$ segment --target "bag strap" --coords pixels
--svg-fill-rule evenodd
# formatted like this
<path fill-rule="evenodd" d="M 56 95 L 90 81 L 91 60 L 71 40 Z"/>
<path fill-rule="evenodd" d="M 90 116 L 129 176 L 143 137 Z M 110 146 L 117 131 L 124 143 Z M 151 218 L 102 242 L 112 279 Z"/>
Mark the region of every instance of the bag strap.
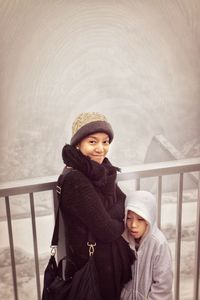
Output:
<path fill-rule="evenodd" d="M 51 255 L 53 255 L 54 256 L 56 252 L 56 247 L 58 246 L 59 234 L 59 223 L 60 211 L 61 197 L 62 187 L 66 176 L 69 172 L 73 170 L 71 167 L 69 167 L 65 166 L 62 173 L 59 177 L 57 183 L 56 189 L 58 201 L 58 207 L 57 209 L 55 222 L 53 234 L 51 242 Z M 92 256 L 94 253 L 94 247 L 96 246 L 96 242 L 95 242 L 93 237 L 91 233 L 88 230 L 88 239 L 87 246 L 89 247 L 88 252 L 89 250 L 89 256 Z"/>
<path fill-rule="evenodd" d="M 55 222 L 53 234 L 51 242 L 51 248 L 54 249 L 53 252 L 55 251 L 55 247 L 58 246 L 59 234 L 59 220 L 60 210 L 61 196 L 61 192 L 64 181 L 66 176 L 66 175 L 73 169 L 66 166 L 65 167 L 62 173 L 59 177 L 57 183 L 56 189 L 58 201 L 58 207 L 57 209 Z"/>

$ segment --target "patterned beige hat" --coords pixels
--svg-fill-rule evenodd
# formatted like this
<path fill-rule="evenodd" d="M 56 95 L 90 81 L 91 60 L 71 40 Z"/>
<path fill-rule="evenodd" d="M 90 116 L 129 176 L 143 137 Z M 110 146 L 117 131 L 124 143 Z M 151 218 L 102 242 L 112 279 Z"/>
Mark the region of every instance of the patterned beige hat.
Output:
<path fill-rule="evenodd" d="M 84 138 L 93 133 L 100 132 L 104 132 L 108 134 L 110 141 L 110 143 L 113 139 L 114 134 L 111 126 L 108 122 L 105 116 L 97 112 L 88 112 L 86 113 L 81 113 L 75 120 L 72 125 L 72 136 L 70 144 L 74 146 L 75 146 Z"/>

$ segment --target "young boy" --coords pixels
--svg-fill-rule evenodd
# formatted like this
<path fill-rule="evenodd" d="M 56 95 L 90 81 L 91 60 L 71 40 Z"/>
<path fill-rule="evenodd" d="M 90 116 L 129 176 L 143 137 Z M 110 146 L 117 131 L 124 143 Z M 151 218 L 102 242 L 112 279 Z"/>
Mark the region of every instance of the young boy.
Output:
<path fill-rule="evenodd" d="M 121 300 L 142 300 L 146 299 L 151 300 L 172 300 L 172 288 L 173 278 L 171 253 L 166 239 L 162 232 L 158 228 L 156 224 L 156 199 L 150 192 L 144 191 L 136 191 L 127 196 L 125 204 L 125 218 L 126 228 L 123 234 L 124 239 L 129 242 L 130 247 L 133 251 L 135 255 L 135 260 L 132 266 L 132 280 L 127 283 L 122 291 L 121 296 Z"/>

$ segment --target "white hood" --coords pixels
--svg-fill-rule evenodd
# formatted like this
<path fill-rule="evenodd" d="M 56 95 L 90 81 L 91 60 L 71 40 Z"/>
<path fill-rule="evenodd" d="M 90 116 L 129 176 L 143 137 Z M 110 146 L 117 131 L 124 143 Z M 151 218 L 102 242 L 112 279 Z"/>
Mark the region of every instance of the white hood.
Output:
<path fill-rule="evenodd" d="M 156 200 L 155 198 L 150 192 L 146 191 L 136 191 L 129 194 L 127 194 L 125 204 L 125 227 L 126 229 L 126 221 L 128 209 L 134 212 L 139 215 L 147 221 L 148 225 L 148 234 L 151 233 L 153 228 L 156 223 Z M 128 232 L 125 228 L 125 231 L 123 235 L 124 238 L 129 242 L 130 242 L 128 234 Z M 147 231 L 145 235 L 146 236 L 147 235 Z"/>

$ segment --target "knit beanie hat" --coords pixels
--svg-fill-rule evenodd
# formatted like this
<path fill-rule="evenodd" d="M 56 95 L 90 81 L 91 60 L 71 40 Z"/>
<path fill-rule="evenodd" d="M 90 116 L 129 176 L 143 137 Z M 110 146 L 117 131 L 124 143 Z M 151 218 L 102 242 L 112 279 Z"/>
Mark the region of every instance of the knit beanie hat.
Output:
<path fill-rule="evenodd" d="M 72 125 L 72 136 L 70 144 L 74 146 L 75 146 L 83 139 L 92 133 L 103 132 L 109 135 L 109 139 L 110 143 L 113 139 L 114 134 L 111 126 L 108 122 L 105 116 L 99 113 L 95 112 L 89 112 L 87 113 L 81 113 L 75 120 Z"/>

